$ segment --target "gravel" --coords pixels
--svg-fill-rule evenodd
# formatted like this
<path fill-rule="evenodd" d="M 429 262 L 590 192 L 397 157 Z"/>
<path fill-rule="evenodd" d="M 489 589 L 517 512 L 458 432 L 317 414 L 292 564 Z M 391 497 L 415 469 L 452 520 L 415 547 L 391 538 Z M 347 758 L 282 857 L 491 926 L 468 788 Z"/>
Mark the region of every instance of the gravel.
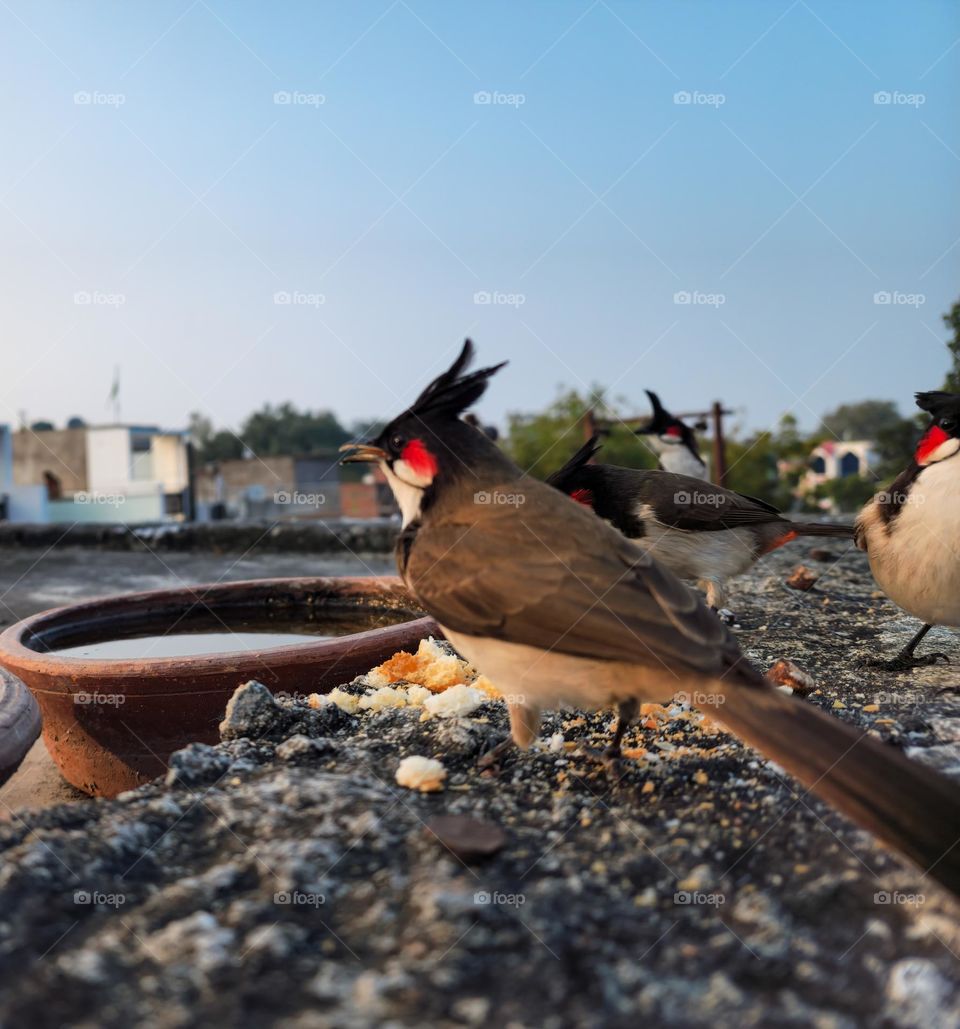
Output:
<path fill-rule="evenodd" d="M 332 705 L 314 711 L 252 683 L 238 690 L 224 716 L 219 746 L 192 744 L 175 754 L 165 778 L 116 798 L 16 813 L 0 830 L 0 1023 L 13 1025 L 170 1026 L 258 1024 L 293 1026 L 636 1026 L 639 1021 L 684 1026 L 950 1026 L 960 1024 L 960 908 L 939 887 L 784 778 L 779 769 L 675 705 L 630 733 L 626 745 L 640 754 L 617 785 L 585 751 L 606 741 L 613 715 L 548 714 L 538 747 L 507 759 L 498 774 L 480 774 L 476 759 L 507 732 L 502 704 L 487 702 L 468 718 L 429 718 L 410 707 L 348 715 Z M 816 685 L 805 699 L 960 778 L 960 700 L 953 686 L 960 649 L 952 632 L 936 629 L 926 647 L 947 651 L 954 664 L 897 675 L 862 669 L 860 659 L 900 647 L 916 625 L 875 593 L 862 554 L 832 541 L 816 561 L 804 547 L 783 548 L 741 581 L 730 597 L 743 647 L 763 669 L 784 657 L 812 676 Z M 396 765 L 409 754 L 440 759 L 448 773 L 443 791 L 420 794 L 395 785 Z M 819 576 L 810 591 L 790 591 L 783 581 L 802 562 Z M 365 692 L 361 679 L 344 688 Z"/>

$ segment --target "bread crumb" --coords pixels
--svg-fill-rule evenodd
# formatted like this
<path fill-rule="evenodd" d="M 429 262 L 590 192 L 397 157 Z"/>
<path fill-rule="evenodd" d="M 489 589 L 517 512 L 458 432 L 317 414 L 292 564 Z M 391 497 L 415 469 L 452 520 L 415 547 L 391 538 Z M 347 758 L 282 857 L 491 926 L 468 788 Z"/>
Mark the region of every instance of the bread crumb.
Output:
<path fill-rule="evenodd" d="M 348 714 L 355 714 L 358 709 L 360 700 L 358 696 L 348 693 L 339 688 L 335 688 L 328 694 L 323 695 L 314 693 L 309 695 L 307 702 L 311 708 L 318 709 L 332 703 Z"/>
<path fill-rule="evenodd" d="M 439 693 L 433 694 L 424 701 L 423 706 L 427 714 L 441 717 L 468 716 L 489 699 L 486 694 L 470 686 L 459 684 L 450 687 Z"/>
<path fill-rule="evenodd" d="M 470 682 L 478 678 L 478 673 L 465 661 L 444 651 L 432 637 L 421 641 L 415 655 L 405 651 L 398 652 L 385 662 L 370 671 L 366 677 L 368 683 L 375 687 L 388 685 L 401 680 L 422 686 L 434 692 L 440 692 L 454 685 Z"/>
<path fill-rule="evenodd" d="M 655 789 L 655 785 L 653 781 L 647 780 L 649 781 L 645 782 L 640 793 L 647 794 L 653 793 Z"/>
<path fill-rule="evenodd" d="M 443 785 L 447 773 L 441 762 L 436 759 L 413 755 L 402 759 L 395 773 L 395 780 L 399 786 L 422 792 L 435 792 L 443 789 Z"/>
<path fill-rule="evenodd" d="M 384 686 L 364 696 L 359 699 L 359 708 L 376 712 L 388 708 L 402 707 L 407 706 L 407 697 L 405 691 L 387 686 Z"/>
<path fill-rule="evenodd" d="M 862 708 L 863 712 L 870 713 L 878 712 L 880 709 L 879 705 L 875 703 L 870 704 L 866 705 Z"/>
<path fill-rule="evenodd" d="M 702 770 L 697 770 L 693 776 L 693 781 L 700 785 L 705 785 L 709 783 L 709 776 Z"/>

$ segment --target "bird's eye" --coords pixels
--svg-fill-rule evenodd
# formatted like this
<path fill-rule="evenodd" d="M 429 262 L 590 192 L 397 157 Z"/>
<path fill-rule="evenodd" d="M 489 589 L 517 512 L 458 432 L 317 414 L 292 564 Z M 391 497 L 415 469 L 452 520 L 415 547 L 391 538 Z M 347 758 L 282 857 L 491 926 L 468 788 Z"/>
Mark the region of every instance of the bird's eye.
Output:
<path fill-rule="evenodd" d="M 399 453 L 403 448 L 405 441 L 402 435 L 396 434 L 391 437 L 390 445 L 393 450 Z"/>
<path fill-rule="evenodd" d="M 940 426 L 945 432 L 950 433 L 954 432 L 957 426 L 957 421 L 953 418 L 942 418 L 939 423 Z"/>

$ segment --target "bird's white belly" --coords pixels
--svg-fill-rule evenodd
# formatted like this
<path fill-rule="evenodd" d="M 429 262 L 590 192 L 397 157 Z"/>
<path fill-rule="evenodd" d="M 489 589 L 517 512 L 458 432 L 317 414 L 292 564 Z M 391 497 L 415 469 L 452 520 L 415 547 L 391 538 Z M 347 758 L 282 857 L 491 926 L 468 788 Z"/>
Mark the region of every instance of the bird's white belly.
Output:
<path fill-rule="evenodd" d="M 879 518 L 866 516 L 870 527 L 867 538 L 869 560 L 874 577 L 886 594 L 901 608 L 928 623 L 960 627 L 960 468 L 951 468 L 952 459 L 924 470 L 912 487 L 888 537 Z"/>
<path fill-rule="evenodd" d="M 664 667 L 653 668 L 618 662 L 578 657 L 496 639 L 462 634 L 441 626 L 446 637 L 461 655 L 492 681 L 510 703 L 541 709 L 554 709 L 564 706 L 592 709 L 601 708 L 632 696 L 645 701 L 662 702 L 682 691 L 686 681 Z"/>
<path fill-rule="evenodd" d="M 756 558 L 754 536 L 746 529 L 730 529 L 701 532 L 671 528 L 656 521 L 649 507 L 642 504 L 637 513 L 645 521 L 646 535 L 634 541 L 681 578 L 690 580 L 707 579 L 722 581 L 749 571 Z"/>

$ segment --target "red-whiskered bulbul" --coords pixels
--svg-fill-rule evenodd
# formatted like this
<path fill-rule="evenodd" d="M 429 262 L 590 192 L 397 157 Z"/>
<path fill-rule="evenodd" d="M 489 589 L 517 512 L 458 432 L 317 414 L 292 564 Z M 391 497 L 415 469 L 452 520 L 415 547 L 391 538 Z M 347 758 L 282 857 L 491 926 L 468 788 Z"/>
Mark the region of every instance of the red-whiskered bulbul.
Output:
<path fill-rule="evenodd" d="M 513 741 L 525 748 L 537 734 L 543 708 L 619 706 L 616 747 L 639 701 L 662 701 L 678 691 L 710 691 L 723 700 L 712 716 L 954 891 L 960 893 L 960 804 L 953 784 L 808 703 L 775 689 L 742 655 L 733 636 L 695 594 L 648 553 L 551 486 L 525 476 L 493 442 L 459 416 L 482 395 L 497 366 L 467 373 L 473 347 L 468 340 L 455 362 L 371 442 L 344 445 L 345 461 L 378 462 L 395 494 L 404 520 L 395 548 L 399 572 L 420 604 L 438 621 L 450 642 L 507 695 Z"/>
<path fill-rule="evenodd" d="M 915 648 L 933 625 L 960 627 L 960 457 L 960 395 L 937 391 L 916 393 L 917 406 L 931 415 L 932 421 L 917 445 L 912 461 L 887 490 L 879 492 L 863 507 L 855 526 L 857 545 L 867 553 L 875 581 L 898 606 L 925 623 L 894 659 L 875 663 L 892 671 L 934 663 L 943 654 L 914 655 Z"/>
<path fill-rule="evenodd" d="M 699 479 L 708 479 L 707 467 L 700 454 L 695 434 L 692 428 L 664 408 L 657 394 L 645 389 L 653 409 L 653 415 L 647 425 L 635 431 L 656 455 L 661 470 L 690 476 Z"/>
<path fill-rule="evenodd" d="M 705 592 L 709 607 L 723 608 L 726 598 L 725 584 L 728 579 L 747 572 L 761 556 L 800 536 L 852 537 L 852 527 L 838 524 L 792 522 L 766 502 L 694 478 L 658 470 L 638 470 L 590 462 L 602 445 L 596 435 L 546 481 L 584 505 L 632 539 L 680 578 L 696 582 Z"/>

